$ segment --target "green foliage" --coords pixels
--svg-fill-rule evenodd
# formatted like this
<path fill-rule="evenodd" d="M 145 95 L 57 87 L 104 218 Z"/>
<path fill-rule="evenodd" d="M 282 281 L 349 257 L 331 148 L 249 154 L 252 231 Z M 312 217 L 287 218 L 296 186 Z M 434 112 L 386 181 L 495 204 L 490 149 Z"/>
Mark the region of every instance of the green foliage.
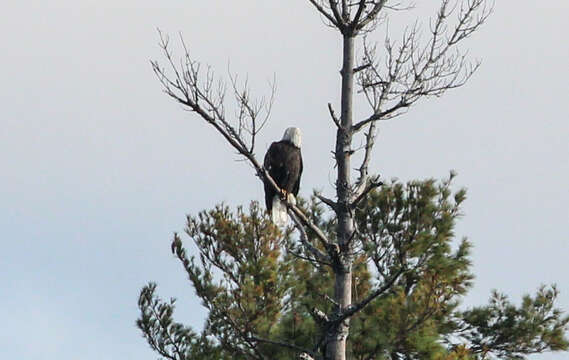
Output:
<path fill-rule="evenodd" d="M 453 230 L 466 194 L 465 190 L 451 191 L 452 175 L 442 182 L 431 180 L 387 184 L 367 197 L 356 210 L 357 234 L 353 241 L 352 291 L 354 307 L 363 304 L 350 319 L 350 334 L 348 340 L 348 359 L 386 359 L 478 360 L 496 357 L 504 359 L 522 359 L 525 355 L 547 351 L 567 350 L 569 344 L 566 338 L 568 319 L 555 306 L 557 289 L 542 287 L 534 297 L 526 296 L 518 308 L 501 295 L 494 293 L 488 305 L 467 310 L 459 309 L 460 298 L 471 288 L 473 276 L 470 270 L 470 243 L 466 238 L 455 242 Z M 150 284 L 142 290 L 139 301 L 141 315 L 137 323 L 151 347 L 161 356 L 168 359 L 293 359 L 305 351 L 314 358 L 321 358 L 324 336 L 337 309 L 332 301 L 334 284 L 330 266 L 316 261 L 303 243 L 296 237 L 292 227 L 281 231 L 273 225 L 257 203 L 253 202 L 247 212 L 240 206 L 235 213 L 224 205 L 188 218 L 186 233 L 198 249 L 195 256 L 187 256 L 181 237 L 175 234 L 171 249 L 181 263 L 209 315 L 201 335 L 173 321 L 174 300 L 166 302 L 155 296 L 156 285 Z M 299 204 L 312 221 L 333 239 L 336 224 L 312 198 L 309 202 L 299 199 Z M 326 249 L 308 232 L 309 241 L 325 254 Z M 326 314 L 328 323 L 315 313 Z"/>
<path fill-rule="evenodd" d="M 356 317 L 351 330 L 354 336 L 380 333 L 382 335 L 369 337 L 362 341 L 352 341 L 352 348 L 356 359 L 379 358 L 395 358 L 400 355 L 405 358 L 434 359 L 446 352 L 439 340 L 451 329 L 446 320 L 457 307 L 459 298 L 471 285 L 470 261 L 469 257 L 471 245 L 465 238 L 452 250 L 455 221 L 460 215 L 460 206 L 465 198 L 465 189 L 452 194 L 450 189 L 452 177 L 439 183 L 432 180 L 410 182 L 405 185 L 398 183 L 384 185 L 380 191 L 371 194 L 362 208 L 358 210 L 356 217 L 364 251 L 375 266 L 377 286 L 403 271 L 389 290 L 363 310 L 363 314 Z"/>
<path fill-rule="evenodd" d="M 280 317 L 282 301 L 290 285 L 288 277 L 290 265 L 282 260 L 280 246 L 286 239 L 261 211 L 257 203 L 253 203 L 247 215 L 240 207 L 235 215 L 225 206 L 219 206 L 208 212 L 201 212 L 197 218 L 189 217 L 186 232 L 194 241 L 199 251 L 199 261 L 194 257 L 188 259 L 180 238 L 176 234 L 172 247 L 173 251 L 181 261 L 197 293 L 210 313 L 206 326 L 206 332 L 216 338 L 233 353 L 247 353 L 255 350 L 248 338 L 250 334 L 254 334 L 269 337 Z"/>
<path fill-rule="evenodd" d="M 546 351 L 568 350 L 569 344 L 565 336 L 569 320 L 569 316 L 562 316 L 562 312 L 553 306 L 559 293 L 555 286 L 549 287 L 542 286 L 533 297 L 529 295 L 525 295 L 519 308 L 511 303 L 506 296 L 495 291 L 493 293 L 489 305 L 475 308 L 461 313 L 461 330 L 460 335 L 471 344 L 473 352 L 485 355 L 491 353 L 502 359 L 523 359 L 524 355 Z"/>
<path fill-rule="evenodd" d="M 155 292 L 156 288 L 156 284 L 150 283 L 142 289 L 139 299 L 139 307 L 141 312 L 141 316 L 137 321 L 137 325 L 141 330 L 152 349 L 165 358 L 170 359 L 193 359 L 216 360 L 230 359 L 234 358 L 222 348 L 213 343 L 206 335 L 205 333 L 199 336 L 189 328 L 179 323 L 174 322 L 172 317 L 174 309 L 174 299 L 166 302 L 156 297 Z"/>

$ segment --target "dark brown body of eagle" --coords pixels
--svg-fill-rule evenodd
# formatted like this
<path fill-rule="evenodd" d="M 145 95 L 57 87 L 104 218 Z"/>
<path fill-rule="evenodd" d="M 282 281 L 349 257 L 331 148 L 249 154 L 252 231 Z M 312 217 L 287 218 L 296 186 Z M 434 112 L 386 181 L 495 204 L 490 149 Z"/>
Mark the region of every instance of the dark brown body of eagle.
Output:
<path fill-rule="evenodd" d="M 291 193 L 296 197 L 299 191 L 300 182 L 303 166 L 301 152 L 300 148 L 296 146 L 290 140 L 282 140 L 277 142 L 273 142 L 266 153 L 264 160 L 264 167 L 282 190 L 286 191 L 287 194 Z M 266 208 L 271 214 L 273 205 L 273 200 L 275 196 L 281 199 L 281 195 L 267 182 L 264 183 Z"/>

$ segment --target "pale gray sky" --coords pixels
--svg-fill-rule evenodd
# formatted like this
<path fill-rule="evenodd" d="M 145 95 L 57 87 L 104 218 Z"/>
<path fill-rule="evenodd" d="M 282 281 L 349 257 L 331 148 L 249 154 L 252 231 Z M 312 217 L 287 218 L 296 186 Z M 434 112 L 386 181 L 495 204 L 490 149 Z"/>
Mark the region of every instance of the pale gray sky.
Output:
<path fill-rule="evenodd" d="M 308 196 L 314 187 L 330 192 L 333 173 L 330 169 L 334 133 L 325 108 L 328 101 L 337 104 L 339 93 L 339 37 L 324 25 L 307 1 L 214 0 L 44 1 L 21 0 L 4 5 L 0 30 L 2 37 L 0 104 L 2 109 L 0 132 L 0 224 L 3 255 L 0 259 L 2 326 L 0 330 L 0 358 L 45 360 L 156 359 L 135 327 L 137 292 L 148 280 L 157 281 L 162 297 L 178 297 L 179 319 L 199 328 L 204 315 L 180 267 L 168 251 L 171 234 L 183 228 L 185 216 L 221 202 L 240 205 L 262 197 L 261 183 L 209 127 L 164 96 L 148 65 L 150 57 L 160 59 L 156 27 L 174 36 L 181 31 L 195 57 L 211 65 L 223 76 L 228 68 L 248 77 L 256 95 L 267 92 L 267 81 L 276 75 L 278 88 L 272 119 L 260 140 L 257 156 L 290 125 L 303 128 L 305 169 L 301 193 Z M 562 0 L 543 2 L 499 0 L 489 22 L 463 46 L 484 65 L 465 87 L 414 107 L 405 117 L 383 124 L 371 168 L 389 178 L 407 179 L 446 176 L 450 168 L 458 171 L 457 185 L 469 187 L 469 197 L 457 235 L 468 235 L 474 244 L 475 285 L 465 305 L 485 304 L 491 289 L 500 289 L 516 300 L 544 283 L 557 283 L 561 293 L 558 305 L 569 311 L 569 240 L 568 225 L 569 130 L 567 17 L 569 2 Z M 424 5 L 405 16 L 420 17 L 432 13 Z M 547 354 L 532 359 L 559 360 L 568 356 Z M 369 110 L 363 105 L 355 113 L 364 117 Z M 379 31 L 369 38 L 383 41 L 384 34 Z"/>

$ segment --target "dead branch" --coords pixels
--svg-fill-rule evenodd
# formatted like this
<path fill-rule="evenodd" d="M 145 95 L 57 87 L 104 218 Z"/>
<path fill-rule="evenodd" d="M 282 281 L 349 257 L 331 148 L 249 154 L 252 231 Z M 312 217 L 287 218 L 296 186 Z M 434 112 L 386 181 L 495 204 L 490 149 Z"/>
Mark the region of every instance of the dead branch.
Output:
<path fill-rule="evenodd" d="M 151 61 L 152 67 L 166 94 L 200 116 L 204 120 L 215 128 L 235 150 L 252 165 L 261 181 L 269 183 L 278 192 L 282 191 L 254 155 L 255 138 L 268 119 L 274 95 L 274 84 L 271 100 L 267 102 L 262 99 L 257 102 L 251 100 L 246 81 L 244 87 L 238 87 L 236 77 L 230 77 L 238 107 L 237 116 L 237 128 L 226 119 L 225 112 L 225 85 L 219 80 L 218 86 L 214 86 L 213 72 L 209 67 L 205 75 L 201 73 L 201 64 L 191 58 L 186 44 L 181 40 L 185 52 L 179 66 L 177 65 L 169 48 L 169 38 L 159 31 L 160 39 L 159 44 L 168 63 L 169 72 L 156 61 Z M 327 250 L 330 244 L 325 234 L 295 205 L 286 202 L 287 206 L 297 217 L 303 225 L 313 230 Z M 265 117 L 259 122 L 260 114 L 265 110 Z M 250 134 L 249 141 L 245 140 L 244 133 Z"/>
<path fill-rule="evenodd" d="M 356 188 L 355 195 L 357 199 L 361 194 L 365 192 L 365 187 L 368 183 L 369 171 L 368 169 L 371 158 L 371 153 L 375 142 L 376 134 L 376 123 L 372 122 L 366 134 L 365 145 L 364 157 L 360 166 L 359 171 L 360 175 L 356 183 Z"/>
<path fill-rule="evenodd" d="M 245 156 L 254 145 L 254 140 L 247 144 L 243 136 L 244 126 L 243 117 L 236 128 L 225 118 L 225 84 L 220 81 L 214 86 L 213 73 L 209 67 L 204 75 L 201 69 L 201 64 L 191 59 L 185 43 L 181 40 L 185 53 L 178 66 L 169 48 L 169 38 L 160 32 L 159 44 L 169 65 L 169 71 L 160 66 L 156 60 L 151 62 L 154 72 L 161 83 L 166 94 L 192 111 L 197 113 L 204 120 L 211 125 L 241 154 Z M 252 127 L 259 128 L 255 123 L 260 111 L 258 107 L 249 104 L 248 95 L 241 95 L 247 93 L 246 89 L 239 95 L 236 90 L 236 98 L 243 98 L 242 108 L 250 107 L 248 115 Z"/>
<path fill-rule="evenodd" d="M 452 6 L 451 0 L 443 0 L 435 18 L 430 26 L 431 38 L 423 47 L 419 43 L 419 29 L 417 24 L 406 31 L 400 45 L 386 36 L 385 45 L 385 64 L 383 68 L 375 57 L 376 47 L 364 44 L 363 64 L 369 63 L 373 64 L 360 73 L 358 80 L 361 89 L 373 110 L 373 115 L 354 124 L 353 129 L 356 133 L 371 122 L 390 119 L 398 116 L 420 99 L 424 97 L 440 96 L 447 91 L 464 85 L 479 67 L 479 62 L 470 63 L 466 61 L 466 55 L 458 50 L 457 45 L 474 32 L 485 22 L 492 11 L 492 6 L 486 6 L 486 0 L 468 0 L 460 6 Z M 454 26 L 450 24 L 450 17 L 456 13 L 456 18 Z"/>
<path fill-rule="evenodd" d="M 355 209 L 361 201 L 365 199 L 370 192 L 379 187 L 383 185 L 383 182 L 379 181 L 379 176 L 375 176 L 373 179 L 369 179 L 366 186 L 363 188 L 361 192 L 352 203 L 351 206 L 352 209 Z"/>
<path fill-rule="evenodd" d="M 244 132 L 248 133 L 250 140 L 250 144 L 247 151 L 254 153 L 255 141 L 256 137 L 268 121 L 274 102 L 274 96 L 276 92 L 276 84 L 275 80 L 269 84 L 271 89 L 271 95 L 268 101 L 263 97 L 259 100 L 255 100 L 251 99 L 247 78 L 244 83 L 240 88 L 237 76 L 232 75 L 228 70 L 228 75 L 231 82 L 237 106 L 236 115 L 238 122 L 238 135 L 241 139 L 245 135 Z M 264 112 L 264 117 L 259 121 L 258 116 Z"/>
<path fill-rule="evenodd" d="M 345 16 L 342 15 L 346 15 L 344 9 L 342 9 L 342 14 L 340 14 L 340 11 L 339 6 L 337 0 L 328 0 L 328 4 L 330 9 L 331 9 L 332 13 L 338 24 L 338 27 L 342 32 L 345 28 L 345 24 L 346 26 L 345 20 Z"/>
<path fill-rule="evenodd" d="M 334 123 L 338 129 L 341 129 L 341 124 L 339 119 L 335 113 L 332 107 L 331 103 L 328 103 L 328 107 L 330 115 Z"/>
<path fill-rule="evenodd" d="M 466 54 L 460 52 L 457 45 L 475 31 L 485 22 L 492 11 L 493 6 L 486 6 L 487 0 L 465 0 L 460 7 L 452 5 L 454 0 L 443 0 L 430 28 L 431 37 L 425 45 L 419 45 L 420 30 L 417 23 L 405 31 L 399 43 L 391 39 L 387 32 L 384 44 L 384 60 L 377 60 L 377 45 L 372 45 L 364 38 L 362 65 L 356 68 L 358 84 L 374 113 L 356 123 L 351 128 L 354 134 L 369 126 L 365 136 L 365 154 L 359 169 L 360 173 L 353 196 L 361 200 L 360 195 L 364 192 L 367 185 L 368 167 L 376 136 L 376 122 L 395 118 L 403 114 L 420 99 L 427 97 L 439 97 L 447 91 L 464 85 L 480 66 L 479 62 L 470 63 L 466 59 Z M 374 10 L 386 5 L 379 1 L 374 3 Z M 456 17 L 454 27 L 450 24 L 453 13 Z M 366 21 L 364 15 L 361 22 Z"/>
<path fill-rule="evenodd" d="M 383 9 L 398 10 L 402 10 L 411 8 L 411 6 L 402 6 L 400 2 L 392 5 L 387 5 L 387 0 L 308 0 L 324 18 L 329 21 L 329 26 L 336 28 L 343 34 L 353 36 L 357 35 L 360 31 L 371 31 L 379 21 L 386 17 L 380 15 Z"/>
<path fill-rule="evenodd" d="M 317 323 L 322 324 L 327 324 L 329 321 L 329 319 L 327 315 L 322 311 L 315 307 L 311 310 L 311 313 L 317 322 Z"/>
<path fill-rule="evenodd" d="M 308 250 L 314 257 L 315 262 L 331 266 L 331 258 L 325 254 L 317 248 L 312 245 L 308 239 L 307 233 L 302 224 L 298 219 L 294 213 L 290 213 L 291 217 L 294 223 L 300 234 L 300 238 L 301 242 Z"/>
<path fill-rule="evenodd" d="M 334 201 L 321 195 L 321 194 L 315 191 L 314 194 L 315 197 L 328 206 L 334 211 L 337 211 L 337 203 Z"/>
<path fill-rule="evenodd" d="M 357 6 L 357 9 L 356 14 L 353 19 L 352 24 L 358 24 L 360 21 L 362 15 L 366 7 L 366 0 L 360 0 Z"/>
<path fill-rule="evenodd" d="M 389 290 L 399 277 L 399 276 L 405 272 L 402 268 L 395 273 L 392 277 L 379 288 L 374 291 L 365 298 L 365 299 L 358 303 L 350 306 L 342 312 L 340 316 L 334 319 L 333 322 L 339 323 L 352 316 L 361 310 L 367 305 L 379 296 Z"/>
<path fill-rule="evenodd" d="M 302 353 L 309 354 L 315 359 L 321 359 L 318 355 L 311 351 L 295 345 L 281 341 L 270 340 L 255 336 L 250 336 L 248 339 L 251 341 L 259 343 L 265 343 L 274 345 L 294 350 Z"/>
<path fill-rule="evenodd" d="M 377 19 L 379 14 L 385 5 L 388 0 L 381 0 L 377 1 L 371 1 L 371 9 L 367 13 L 362 15 L 357 15 L 357 23 L 354 18 L 353 28 L 357 31 L 364 29 L 367 25 L 371 23 Z M 362 17 L 360 22 L 360 16 Z M 362 5 L 359 6 L 362 8 Z M 363 13 L 363 8 L 362 11 Z"/>
<path fill-rule="evenodd" d="M 325 300 L 329 301 L 334 307 L 338 308 L 340 305 L 333 299 L 329 296 L 330 295 L 325 294 L 324 295 Z"/>
<path fill-rule="evenodd" d="M 338 11 L 337 7 L 335 7 L 333 1 L 315 0 L 308 0 L 316 9 L 316 10 L 330 22 L 332 27 L 339 29 L 343 29 L 344 25 Z"/>
<path fill-rule="evenodd" d="M 373 64 L 368 63 L 357 67 L 353 69 L 354 74 L 366 69 L 372 65 Z"/>

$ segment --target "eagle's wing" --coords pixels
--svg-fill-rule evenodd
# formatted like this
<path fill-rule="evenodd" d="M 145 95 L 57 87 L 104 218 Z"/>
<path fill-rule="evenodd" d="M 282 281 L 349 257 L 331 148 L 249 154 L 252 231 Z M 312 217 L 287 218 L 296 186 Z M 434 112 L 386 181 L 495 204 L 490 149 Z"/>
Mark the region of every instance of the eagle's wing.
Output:
<path fill-rule="evenodd" d="M 291 177 L 291 172 L 288 165 L 290 157 L 290 153 L 287 148 L 288 145 L 283 144 L 280 142 L 273 142 L 269 148 L 265 157 L 264 166 L 278 186 L 284 189 L 286 189 Z"/>
<path fill-rule="evenodd" d="M 268 181 L 264 181 L 265 200 L 266 208 L 270 212 L 272 208 L 272 203 L 275 192 L 273 188 Z M 276 146 L 273 142 L 267 151 L 265 156 L 263 165 L 266 171 L 273 176 L 271 173 L 273 166 L 272 162 L 273 156 L 272 152 L 274 151 Z"/>
<path fill-rule="evenodd" d="M 298 176 L 294 185 L 293 189 L 293 193 L 296 197 L 298 194 L 300 185 L 300 181 L 303 169 L 303 165 L 301 152 L 302 151 L 298 150 L 299 166 L 298 172 Z"/>
<path fill-rule="evenodd" d="M 271 157 L 272 159 L 271 153 L 274 148 L 274 143 L 273 142 L 267 151 L 264 158 L 264 162 L 263 164 L 264 168 L 268 171 L 270 171 L 271 167 Z"/>

